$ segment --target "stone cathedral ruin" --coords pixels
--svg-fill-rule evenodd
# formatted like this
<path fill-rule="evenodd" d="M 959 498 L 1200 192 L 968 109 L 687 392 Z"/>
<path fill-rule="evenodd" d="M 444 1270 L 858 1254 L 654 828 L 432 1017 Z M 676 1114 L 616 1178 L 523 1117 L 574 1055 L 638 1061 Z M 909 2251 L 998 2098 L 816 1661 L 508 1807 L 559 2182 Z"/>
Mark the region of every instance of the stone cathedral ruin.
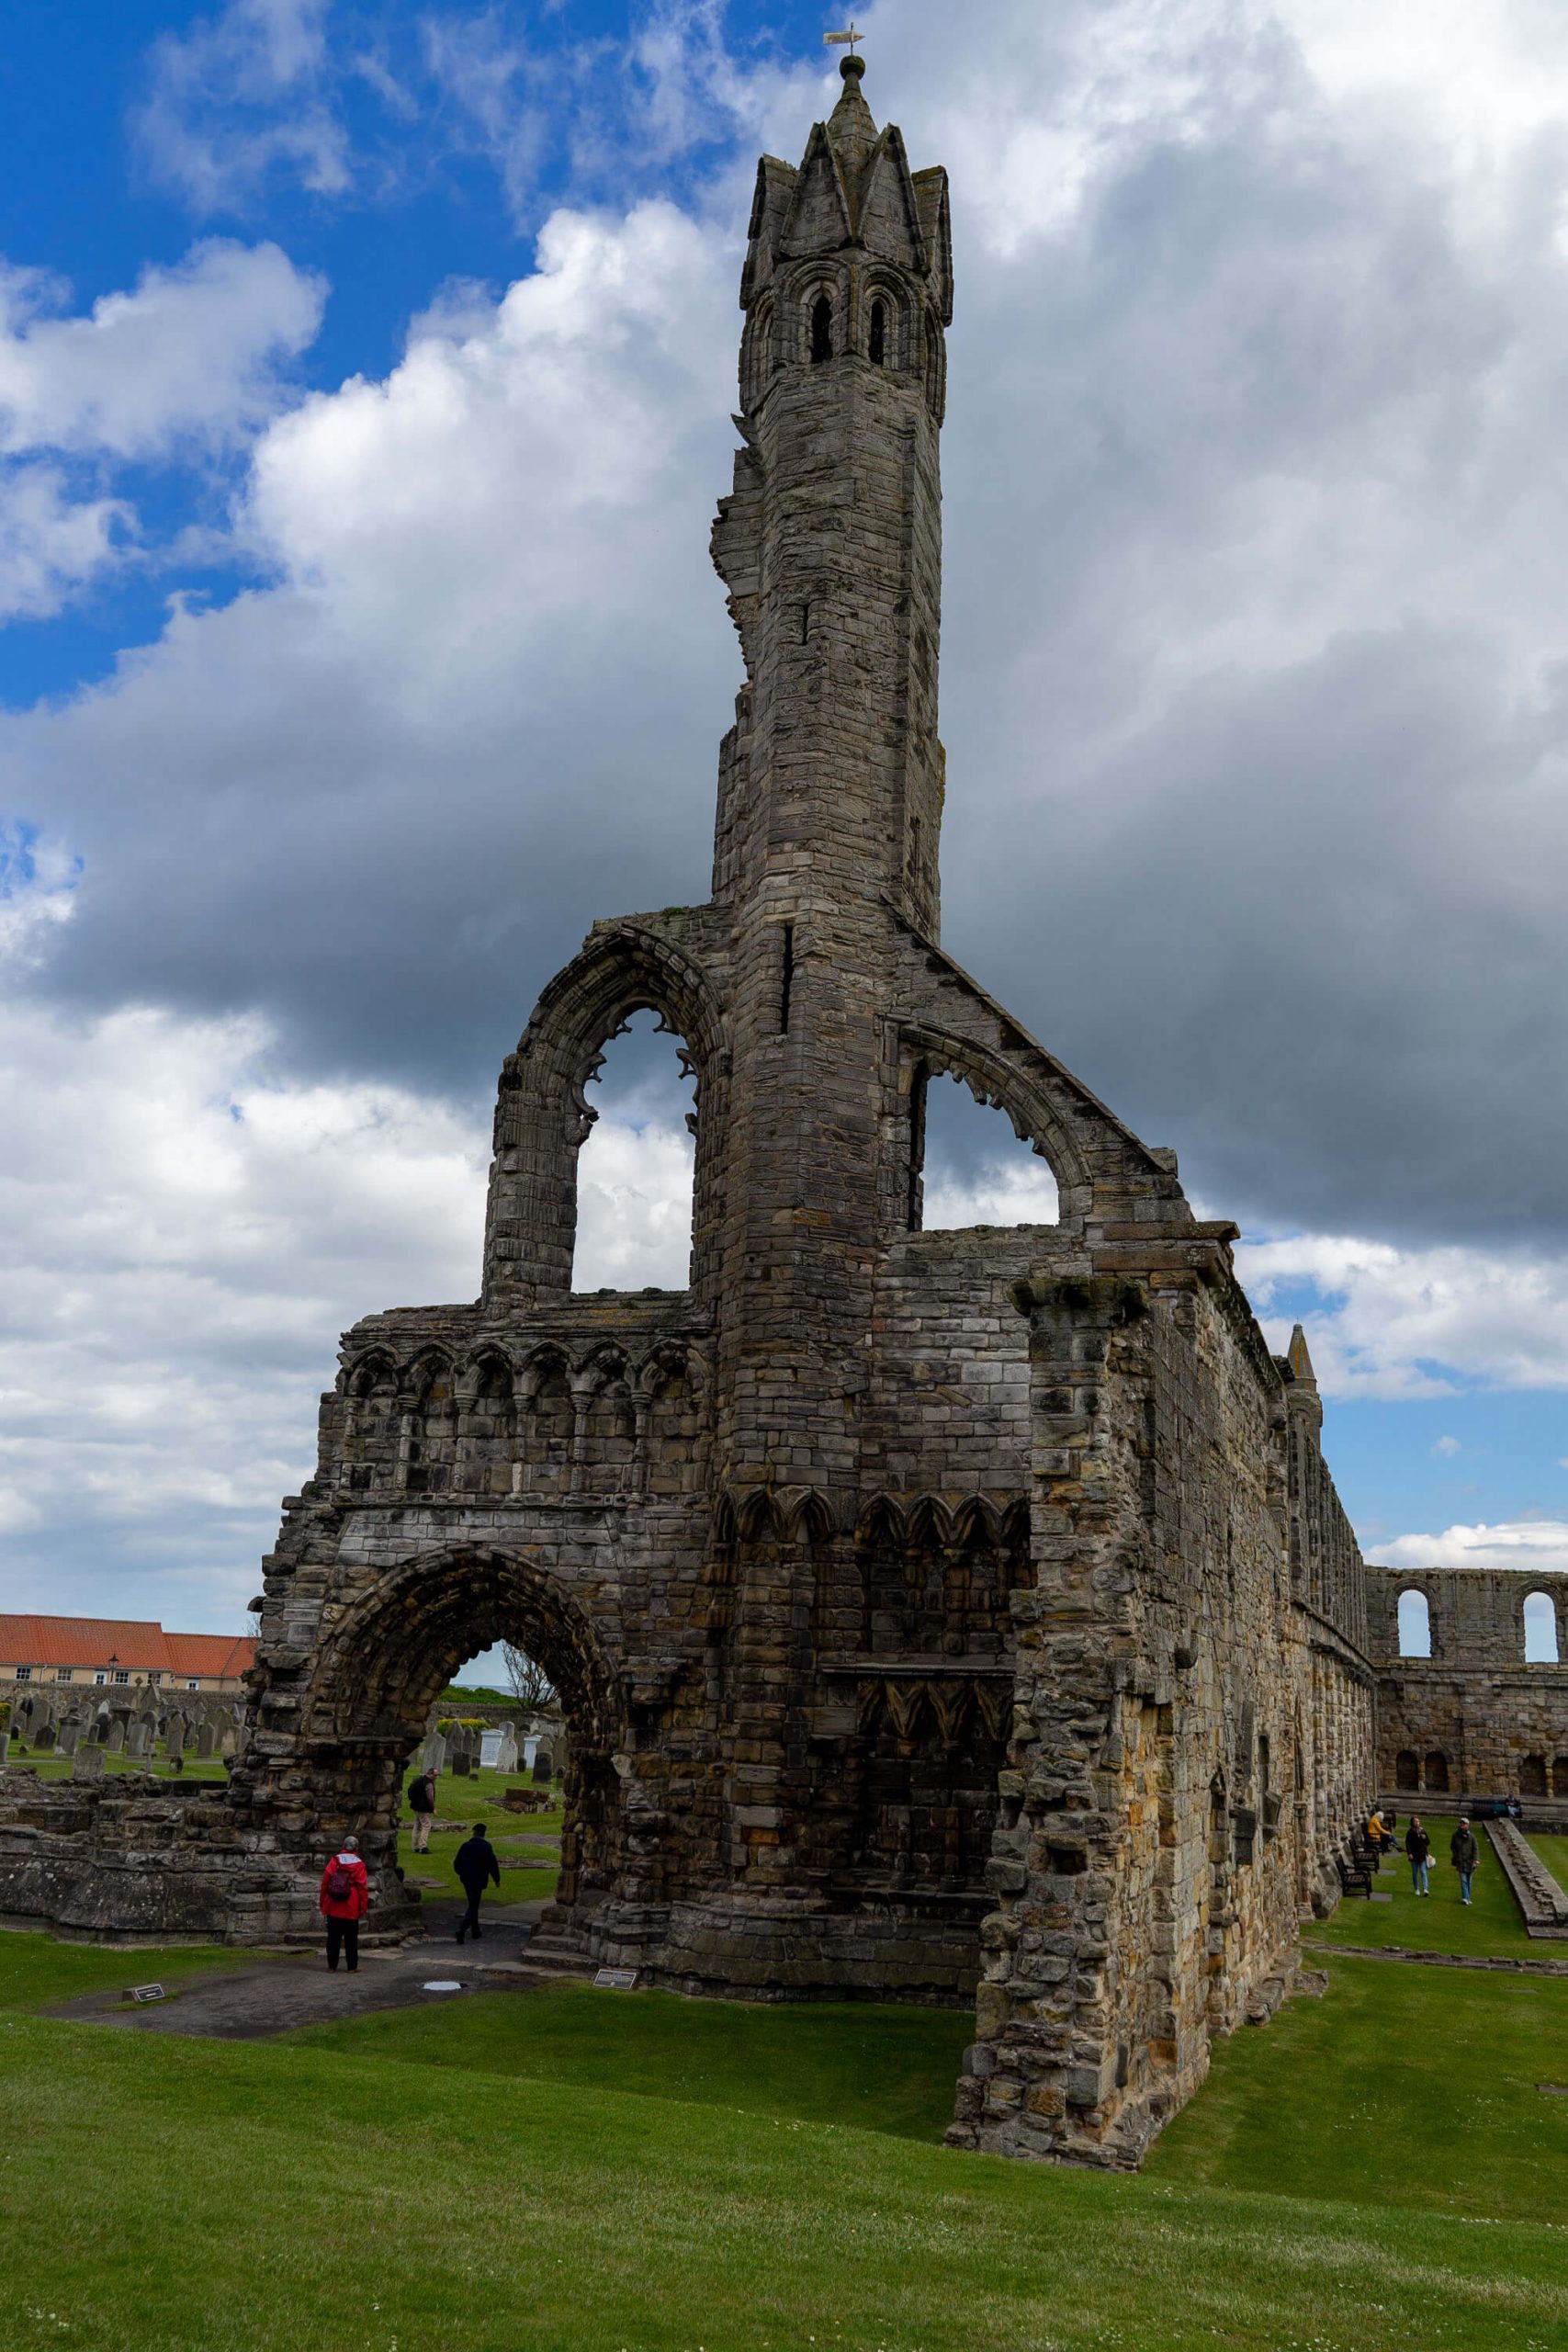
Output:
<path fill-rule="evenodd" d="M 1272 1356 L 1232 1270 L 1233 1226 L 1194 1219 L 1170 1152 L 1145 1146 L 940 947 L 939 463 L 953 280 L 945 174 L 910 170 L 897 129 L 876 130 L 851 55 L 832 119 L 813 129 L 800 166 L 762 160 L 741 287 L 740 447 L 712 537 L 746 670 L 720 759 L 712 895 L 702 904 L 604 922 L 544 993 L 500 1080 L 480 1298 L 376 1315 L 351 1330 L 321 1414 L 320 1463 L 269 1557 L 249 1737 L 223 1793 L 96 1786 L 0 1849 L 0 1903 L 14 1913 L 251 1942 L 313 1934 L 321 1855 L 353 1827 L 383 1889 L 377 1924 L 417 1933 L 418 1905 L 391 1878 L 401 1778 L 434 1702 L 458 1661 L 505 1637 L 548 1668 L 571 1727 L 563 1865 L 549 1944 L 686 1991 L 775 1998 L 857 1995 L 978 2006 L 951 2139 L 993 2152 L 1125 2165 L 1203 2078 L 1211 2041 L 1287 1979 L 1303 1912 L 1336 1900 L 1335 1850 L 1375 1782 L 1367 1576 L 1319 1452 L 1320 1408 L 1304 1343 Z M 678 1034 L 697 1087 L 693 1260 L 684 1292 L 572 1293 L 577 1161 L 603 1046 L 635 1012 Z M 1060 1218 L 1042 1227 L 921 1231 L 923 1113 L 929 1081 L 946 1073 L 1005 1113 L 1055 1171 Z"/>

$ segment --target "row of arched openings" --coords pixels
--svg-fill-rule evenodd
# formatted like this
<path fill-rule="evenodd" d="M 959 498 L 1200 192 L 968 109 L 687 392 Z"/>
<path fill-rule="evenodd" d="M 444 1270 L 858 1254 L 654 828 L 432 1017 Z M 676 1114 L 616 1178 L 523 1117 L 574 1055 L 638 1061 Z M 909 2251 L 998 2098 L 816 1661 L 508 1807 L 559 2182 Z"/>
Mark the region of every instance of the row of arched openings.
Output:
<path fill-rule="evenodd" d="M 1560 1663 L 1559 1628 L 1556 1603 L 1550 1593 L 1538 1589 L 1525 1595 L 1521 1610 L 1522 1650 L 1525 1663 Z M 1434 1654 L 1430 1603 L 1427 1594 L 1420 1588 L 1409 1588 L 1400 1593 L 1397 1605 L 1398 1647 L 1401 1657 L 1429 1658 Z"/>
<path fill-rule="evenodd" d="M 344 1376 L 345 1403 L 340 1451 L 344 1484 L 350 1492 L 563 1493 L 578 1486 L 679 1494 L 694 1486 L 702 1425 L 703 1367 L 676 1343 L 665 1344 L 637 1364 L 618 1347 L 601 1349 L 575 1367 L 564 1350 L 547 1342 L 518 1366 L 500 1349 L 485 1349 L 460 1368 L 442 1351 L 424 1350 L 401 1370 L 382 1351 L 373 1351 Z"/>

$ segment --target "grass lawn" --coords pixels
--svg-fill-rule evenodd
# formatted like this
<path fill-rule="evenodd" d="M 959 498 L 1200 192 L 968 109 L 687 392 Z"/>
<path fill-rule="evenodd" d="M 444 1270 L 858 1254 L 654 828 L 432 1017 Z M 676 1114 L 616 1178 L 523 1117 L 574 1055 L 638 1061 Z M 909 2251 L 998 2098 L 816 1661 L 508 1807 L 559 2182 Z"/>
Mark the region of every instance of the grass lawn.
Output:
<path fill-rule="evenodd" d="M 226 1783 L 228 1775 L 220 1757 L 198 1758 L 192 1755 L 186 1757 L 181 1773 L 175 1773 L 164 1753 L 150 1758 L 129 1758 L 121 1752 L 104 1749 L 105 1766 L 107 1773 L 152 1770 L 155 1777 L 171 1781 Z M 72 1777 L 74 1757 L 53 1752 L 19 1754 L 14 1740 L 7 1761 L 8 1768 L 34 1770 L 42 1781 L 55 1781 Z"/>
<path fill-rule="evenodd" d="M 1568 1892 L 1568 1837 L 1533 1831 L 1529 1834 L 1529 1842 L 1562 1888 Z"/>
<path fill-rule="evenodd" d="M 1392 1903 L 1369 1902 L 1356 1895 L 1344 1898 L 1329 1921 L 1303 1927 L 1303 1940 L 1310 1945 L 1346 1943 L 1480 1956 L 1540 1957 L 1551 1949 L 1528 1938 L 1519 1913 L 1488 1838 L 1477 1829 L 1480 1857 L 1472 1885 L 1472 1905 L 1467 1909 L 1461 1903 L 1458 1876 L 1449 1861 L 1449 1845 L 1458 1816 L 1421 1816 L 1433 1840 L 1429 1896 L 1419 1898 L 1413 1892 L 1409 1865 L 1402 1851 L 1378 1872 L 1373 1885 L 1393 1896 Z"/>
<path fill-rule="evenodd" d="M 254 1960 L 254 1953 L 201 1945 L 167 1948 L 110 1948 L 55 1941 L 39 1933 L 0 1931 L 0 2011 L 35 2011 L 94 1991 L 172 1981 L 196 1973 L 243 1966 Z"/>
<path fill-rule="evenodd" d="M 304 2030 L 290 2037 L 295 2043 L 352 2054 L 694 2102 L 808 2121 L 869 2124 L 878 2131 L 936 2142 L 952 2118 L 954 2083 L 974 2027 L 969 2014 L 857 2004 L 766 2007 L 686 1999 L 660 1991 L 615 1996 L 573 1983 L 520 1995 L 496 1995 Z"/>
<path fill-rule="evenodd" d="M 445 1777 L 440 1788 L 441 1820 L 457 1816 L 452 1826 L 434 1828 L 425 1853 L 412 1854 L 406 1820 L 400 1840 L 399 1860 L 411 1877 L 436 1879 L 454 1898 L 461 1893 L 452 1869 L 453 1859 L 474 1820 L 484 1820 L 502 1869 L 501 1886 L 488 1891 L 486 1900 L 507 1904 L 549 1899 L 554 1895 L 558 1871 L 558 1844 L 563 1815 L 558 1798 L 548 1812 L 523 1816 L 502 1811 L 498 1797 L 504 1789 L 534 1786 L 530 1776 L 486 1774 L 460 1783 Z M 551 1846 L 521 1841 L 550 1838 Z"/>
<path fill-rule="evenodd" d="M 802 2352 L 811 2344 L 855 2352 L 1209 2352 L 1219 2346 L 1326 2352 L 1560 2352 L 1568 2340 L 1568 2233 L 1527 2221 L 1461 2225 L 1379 2193 L 1371 2204 L 1268 2194 L 1206 2178 L 1195 2158 L 1137 2179 L 975 2159 L 885 2132 L 607 2089 L 389 2055 L 383 2044 L 219 2044 L 13 2018 L 0 2018 L 0 2045 L 12 2114 L 28 2118 L 25 2143 L 0 2148 L 0 2325 L 13 2352 L 73 2340 L 105 2352 Z M 1298 2036 L 1288 2098 L 1332 2124 L 1334 2064 L 1307 2047 L 1333 2003 L 1269 2030 Z M 746 2011 L 729 2018 L 739 2045 L 795 2025 L 814 2031 L 809 2010 Z M 662 2006 L 630 1997 L 611 2012 L 624 2036 L 644 2017 L 664 2034 Z M 1219 2079 L 1256 2064 L 1257 2035 L 1223 2052 Z M 509 2009 L 522 2031 L 532 1996 L 517 1996 Z"/>

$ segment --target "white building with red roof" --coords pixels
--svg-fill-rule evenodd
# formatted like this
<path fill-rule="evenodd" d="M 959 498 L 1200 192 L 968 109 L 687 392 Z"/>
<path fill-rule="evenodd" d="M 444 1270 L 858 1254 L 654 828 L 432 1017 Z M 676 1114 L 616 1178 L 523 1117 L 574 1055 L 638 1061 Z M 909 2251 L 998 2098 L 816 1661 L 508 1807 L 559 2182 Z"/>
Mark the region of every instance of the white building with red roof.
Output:
<path fill-rule="evenodd" d="M 23 1685 L 152 1688 L 239 1696 L 256 1649 L 254 1638 L 167 1632 L 156 1621 L 110 1620 L 0 1613 L 0 1685 Z"/>

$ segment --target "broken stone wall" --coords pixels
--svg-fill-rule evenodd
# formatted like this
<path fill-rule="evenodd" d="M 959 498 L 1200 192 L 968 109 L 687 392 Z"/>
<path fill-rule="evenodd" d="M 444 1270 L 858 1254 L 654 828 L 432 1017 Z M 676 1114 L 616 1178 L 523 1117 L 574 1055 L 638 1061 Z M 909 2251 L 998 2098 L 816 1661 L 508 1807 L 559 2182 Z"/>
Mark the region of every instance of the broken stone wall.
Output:
<path fill-rule="evenodd" d="M 1380 1790 L 1404 1808 L 1416 1797 L 1486 1801 L 1516 1792 L 1528 1804 L 1568 1799 L 1568 1577 L 1551 1573 L 1442 1569 L 1402 1573 L 1375 1566 L 1365 1571 L 1372 1644 L 1379 1670 L 1377 1775 Z M 1557 1620 L 1559 1663 L 1526 1662 L 1523 1609 L 1528 1595 L 1540 1591 L 1552 1600 Z M 1426 1598 L 1431 1648 L 1430 1658 L 1400 1655 L 1399 1597 L 1413 1590 Z"/>
<path fill-rule="evenodd" d="M 1371 1692 L 1352 1646 L 1328 1627 L 1344 1657 L 1313 1704 L 1314 1628 L 1292 1591 L 1285 1463 L 1287 1380 L 1268 1354 L 1218 1241 L 1148 1249 L 1145 1272 L 1036 1278 L 1018 1293 L 1031 1325 L 1035 1588 L 1013 1601 L 1019 1639 L 1016 1705 L 992 1878 L 998 1904 L 981 1931 L 986 1955 L 970 2070 L 962 2085 L 953 2140 L 997 2152 L 1129 2165 L 1206 2072 L 1211 2035 L 1230 2030 L 1252 2001 L 1270 2007 L 1292 1968 L 1298 1919 L 1342 1826 L 1315 1813 L 1312 1737 L 1330 1730 L 1339 1748 L 1330 1776 L 1351 1787 L 1370 1765 Z"/>

